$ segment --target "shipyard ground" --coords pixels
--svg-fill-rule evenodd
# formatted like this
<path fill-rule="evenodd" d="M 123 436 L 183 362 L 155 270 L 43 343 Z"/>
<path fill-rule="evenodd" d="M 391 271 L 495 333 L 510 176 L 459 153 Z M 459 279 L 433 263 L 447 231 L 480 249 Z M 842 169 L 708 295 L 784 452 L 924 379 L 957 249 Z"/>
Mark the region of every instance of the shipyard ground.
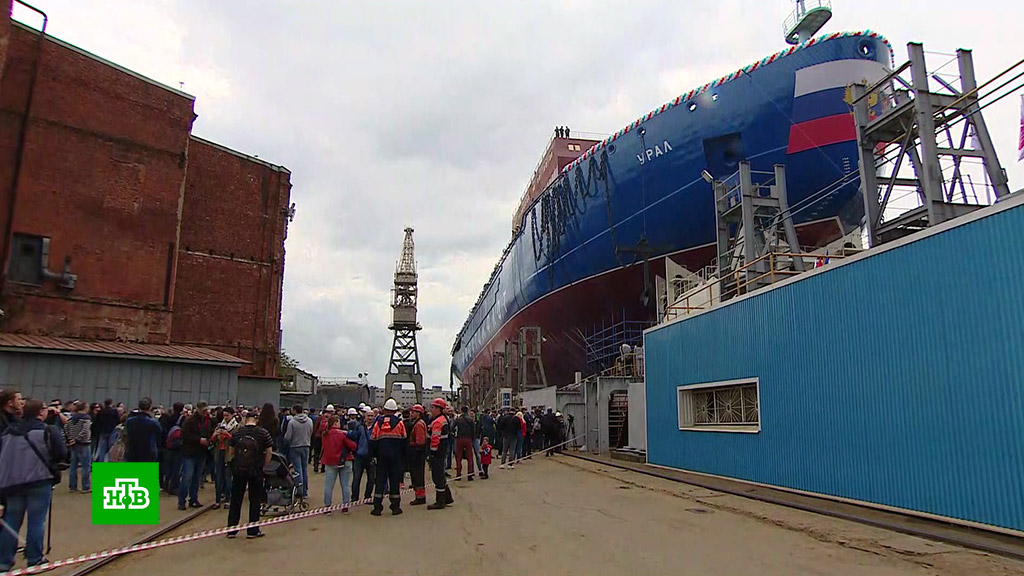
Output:
<path fill-rule="evenodd" d="M 1024 563 L 854 523 L 746 499 L 581 460 L 559 457 L 534 458 L 509 471 L 493 468 L 491 480 L 454 483 L 455 506 L 441 512 L 406 506 L 403 516 L 372 518 L 364 505 L 345 516 L 337 514 L 266 527 L 267 537 L 256 540 L 213 538 L 125 556 L 92 574 L 167 576 L 187 574 L 268 573 L 310 574 L 337 571 L 383 569 L 395 574 L 550 574 L 620 575 L 624 574 L 779 575 L 908 575 L 967 574 L 978 576 L 1024 573 Z M 89 524 L 88 501 L 81 495 L 68 495 L 61 485 L 57 494 L 51 560 L 129 543 L 154 527 L 92 528 Z M 164 538 L 222 526 L 227 512 L 212 509 Z M 161 518 L 165 524 L 182 517 L 171 498 L 161 497 Z M 311 489 L 313 505 L 321 504 L 323 475 L 313 475 Z M 201 493 L 204 504 L 214 495 L 209 484 Z M 52 572 L 69 575 L 84 565 Z"/>

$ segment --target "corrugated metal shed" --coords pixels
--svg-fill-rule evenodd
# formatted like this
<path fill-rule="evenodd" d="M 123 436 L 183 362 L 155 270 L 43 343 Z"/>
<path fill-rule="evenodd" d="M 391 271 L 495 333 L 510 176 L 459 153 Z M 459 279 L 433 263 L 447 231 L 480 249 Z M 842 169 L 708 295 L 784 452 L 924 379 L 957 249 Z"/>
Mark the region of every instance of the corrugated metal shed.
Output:
<path fill-rule="evenodd" d="M 712 310 L 649 330 L 646 334 L 648 458 L 651 463 L 758 482 L 1016 530 L 1024 531 L 1024 495 L 1020 481 L 1024 467 L 1024 244 L 1024 198 L 1013 199 L 839 265 L 826 267 Z M 760 432 L 744 433 L 680 430 L 677 386 L 747 378 L 759 378 Z"/>
<path fill-rule="evenodd" d="M 101 402 L 108 397 L 134 408 L 140 398 L 148 396 L 157 404 L 168 406 L 177 401 L 188 402 L 206 401 L 212 404 L 233 404 L 238 401 L 237 368 L 246 361 L 225 354 L 203 348 L 91 341 L 8 334 L 0 334 L 0 386 L 17 387 L 27 397 L 68 400 L 77 399 L 89 402 Z"/>

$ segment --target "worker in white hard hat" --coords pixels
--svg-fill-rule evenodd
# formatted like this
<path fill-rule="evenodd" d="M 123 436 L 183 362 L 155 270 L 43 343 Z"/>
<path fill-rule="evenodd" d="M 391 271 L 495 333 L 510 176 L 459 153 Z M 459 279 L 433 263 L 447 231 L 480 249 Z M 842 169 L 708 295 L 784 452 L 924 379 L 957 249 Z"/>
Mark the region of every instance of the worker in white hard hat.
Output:
<path fill-rule="evenodd" d="M 385 403 L 379 416 L 375 419 L 371 432 L 371 451 L 377 459 L 376 483 L 374 490 L 372 515 L 379 516 L 383 513 L 383 501 L 385 489 L 388 493 L 392 515 L 398 515 L 402 513 L 399 488 L 404 470 L 404 456 L 407 440 L 406 430 L 401 418 L 397 415 L 398 403 L 390 397 Z"/>

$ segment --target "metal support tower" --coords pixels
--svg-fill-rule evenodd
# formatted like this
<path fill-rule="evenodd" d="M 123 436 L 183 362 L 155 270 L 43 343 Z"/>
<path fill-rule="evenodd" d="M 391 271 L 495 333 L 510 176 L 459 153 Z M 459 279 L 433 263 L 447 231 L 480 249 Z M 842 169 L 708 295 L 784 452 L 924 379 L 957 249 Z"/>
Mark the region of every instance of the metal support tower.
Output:
<path fill-rule="evenodd" d="M 401 255 L 394 276 L 394 288 L 392 292 L 392 321 L 389 329 L 395 333 L 389 366 L 385 379 L 385 396 L 391 399 L 395 382 L 410 382 L 414 384 L 417 403 L 422 403 L 423 378 L 421 372 L 416 343 L 416 334 L 421 328 L 417 321 L 418 280 L 414 255 L 413 228 L 406 228 Z"/>
<path fill-rule="evenodd" d="M 514 396 L 522 391 L 547 387 L 547 382 L 541 354 L 541 349 L 543 340 L 540 326 L 520 327 L 519 351 L 520 364 L 519 377 L 516 382 L 510 382 Z"/>
<path fill-rule="evenodd" d="M 791 252 L 799 255 L 800 249 L 796 232 L 790 213 L 787 199 L 785 166 L 775 164 L 773 172 L 753 172 L 748 161 L 739 163 L 739 171 L 724 181 L 714 181 L 717 233 L 717 247 L 720 285 L 723 298 L 738 294 L 738 284 L 744 285 L 744 291 L 752 290 L 771 282 L 770 267 L 782 264 L 796 271 L 805 271 L 805 265 L 801 257 L 796 254 L 785 261 L 761 258 L 771 252 Z M 760 180 L 753 182 L 754 175 Z"/>
<path fill-rule="evenodd" d="M 909 60 L 873 85 L 857 84 L 851 86 L 859 149 L 859 166 L 865 210 L 865 227 L 870 247 L 886 242 L 973 211 L 988 203 L 980 203 L 977 189 L 979 185 L 999 198 L 1010 194 L 1006 174 L 1000 164 L 978 104 L 978 89 L 970 50 L 957 50 L 960 89 L 938 75 L 932 76 L 945 92 L 933 92 L 930 88 L 923 44 L 908 43 Z M 897 201 L 909 196 L 916 197 L 915 208 L 897 206 Z M 912 175 L 908 172 L 905 160 L 909 162 Z M 978 181 L 971 178 L 972 168 Z"/>

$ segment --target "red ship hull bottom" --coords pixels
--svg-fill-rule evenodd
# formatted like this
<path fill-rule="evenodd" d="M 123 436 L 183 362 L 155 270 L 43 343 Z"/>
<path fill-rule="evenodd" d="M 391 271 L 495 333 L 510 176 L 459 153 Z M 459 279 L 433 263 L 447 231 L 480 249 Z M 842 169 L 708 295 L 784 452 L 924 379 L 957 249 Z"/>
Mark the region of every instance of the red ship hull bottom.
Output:
<path fill-rule="evenodd" d="M 502 327 L 460 375 L 464 386 L 472 386 L 476 374 L 486 375 L 492 363 L 493 353 L 506 351 L 506 342 L 518 340 L 520 329 L 524 327 L 539 327 L 543 338 L 541 355 L 547 384 L 561 387 L 573 383 L 577 370 L 588 376 L 585 347 L 585 334 L 597 325 L 623 319 L 653 323 L 657 321 L 653 305 L 648 309 L 641 301 L 643 286 L 643 267 L 641 262 L 583 280 L 549 294 L 522 310 Z M 838 221 L 830 219 L 801 226 L 799 232 L 802 244 L 809 245 L 823 245 L 840 237 L 841 233 Z M 673 260 L 691 270 L 698 270 L 712 261 L 715 255 L 715 246 L 709 245 L 672 255 Z M 649 262 L 651 277 L 664 276 L 664 258 L 660 257 Z M 481 388 L 488 389 L 490 383 L 481 383 Z"/>

